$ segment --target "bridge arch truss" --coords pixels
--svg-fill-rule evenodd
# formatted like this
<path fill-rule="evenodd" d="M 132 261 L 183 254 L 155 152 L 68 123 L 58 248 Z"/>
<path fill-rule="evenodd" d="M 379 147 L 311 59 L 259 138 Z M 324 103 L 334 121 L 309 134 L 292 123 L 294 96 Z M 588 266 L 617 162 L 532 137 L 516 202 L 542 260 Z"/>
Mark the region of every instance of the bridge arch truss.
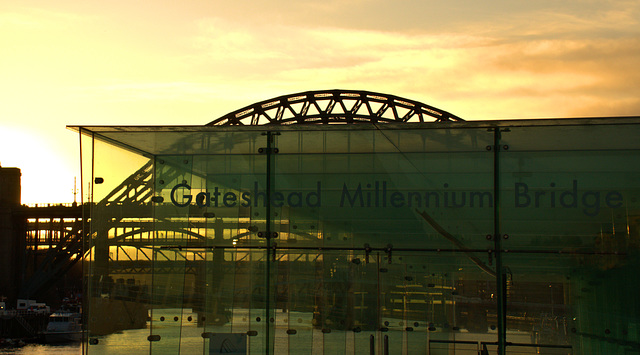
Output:
<path fill-rule="evenodd" d="M 417 101 L 386 94 L 365 91 L 343 90 L 326 90 L 324 91 L 310 91 L 286 95 L 255 103 L 227 114 L 207 124 L 207 126 L 229 125 L 304 124 L 337 124 L 407 122 L 443 122 L 464 121 L 463 119 L 446 111 Z"/>

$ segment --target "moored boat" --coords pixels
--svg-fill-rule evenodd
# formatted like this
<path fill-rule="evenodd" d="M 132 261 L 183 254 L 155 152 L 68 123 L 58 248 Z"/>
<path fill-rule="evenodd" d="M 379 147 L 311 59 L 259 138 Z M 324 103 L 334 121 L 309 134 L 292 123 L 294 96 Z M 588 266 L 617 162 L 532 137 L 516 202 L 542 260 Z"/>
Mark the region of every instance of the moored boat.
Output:
<path fill-rule="evenodd" d="M 60 312 L 56 312 L 50 315 L 48 324 L 46 330 L 43 334 L 47 343 L 78 342 L 82 341 L 82 313 L 62 311 Z"/>

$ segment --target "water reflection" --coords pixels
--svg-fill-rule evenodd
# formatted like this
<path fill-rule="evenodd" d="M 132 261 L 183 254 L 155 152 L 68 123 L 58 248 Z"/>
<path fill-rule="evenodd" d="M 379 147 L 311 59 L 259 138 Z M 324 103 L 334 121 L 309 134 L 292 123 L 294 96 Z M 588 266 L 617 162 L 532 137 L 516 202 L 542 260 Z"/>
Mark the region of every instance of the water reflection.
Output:
<path fill-rule="evenodd" d="M 80 343 L 73 343 L 75 344 L 56 345 L 34 344 L 29 344 L 25 346 L 17 348 L 4 348 L 0 349 L 0 354 L 32 355 L 40 355 L 44 354 L 49 355 L 55 354 L 56 355 L 73 355 L 82 354 L 82 347 Z"/>

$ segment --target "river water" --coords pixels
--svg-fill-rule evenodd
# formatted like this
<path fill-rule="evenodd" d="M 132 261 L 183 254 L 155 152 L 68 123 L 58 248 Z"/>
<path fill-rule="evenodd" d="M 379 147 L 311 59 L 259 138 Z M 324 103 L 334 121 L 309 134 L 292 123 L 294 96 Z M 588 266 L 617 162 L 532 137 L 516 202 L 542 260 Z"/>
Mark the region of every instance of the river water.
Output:
<path fill-rule="evenodd" d="M 33 344 L 28 344 L 22 347 L 12 348 L 0 348 L 0 354 L 32 355 L 75 355 L 82 354 L 82 347 L 80 343 L 74 343 L 76 344 L 55 345 Z"/>

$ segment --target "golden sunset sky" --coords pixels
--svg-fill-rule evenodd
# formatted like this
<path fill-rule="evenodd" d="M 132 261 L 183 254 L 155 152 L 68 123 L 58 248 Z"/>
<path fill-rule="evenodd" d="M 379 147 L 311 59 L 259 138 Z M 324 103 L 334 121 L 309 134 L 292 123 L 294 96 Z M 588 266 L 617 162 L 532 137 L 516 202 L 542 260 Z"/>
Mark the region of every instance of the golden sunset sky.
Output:
<path fill-rule="evenodd" d="M 0 165 L 22 168 L 22 203 L 72 202 L 73 177 L 79 175 L 78 138 L 66 125 L 201 125 L 251 103 L 282 95 L 309 90 L 332 89 L 366 90 L 401 96 L 435 106 L 468 120 L 491 119 L 640 115 L 640 1 L 458 1 L 388 1 L 374 0 L 282 1 L 136 1 L 58 0 L 54 1 L 0 0 Z"/>

